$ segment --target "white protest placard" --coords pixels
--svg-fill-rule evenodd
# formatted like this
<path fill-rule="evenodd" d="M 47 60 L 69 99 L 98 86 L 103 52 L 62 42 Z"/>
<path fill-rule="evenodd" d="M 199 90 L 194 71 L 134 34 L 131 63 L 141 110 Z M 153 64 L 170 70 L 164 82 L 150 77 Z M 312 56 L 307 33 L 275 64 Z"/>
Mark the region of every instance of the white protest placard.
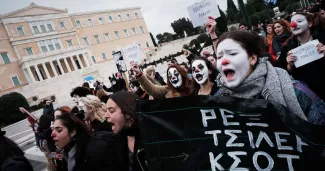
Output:
<path fill-rule="evenodd" d="M 318 53 L 317 48 L 316 46 L 320 43 L 319 42 L 318 40 L 313 40 L 296 48 L 291 50 L 290 52 L 295 56 L 297 57 L 297 59 L 294 63 L 295 67 L 297 68 L 302 66 L 319 59 L 323 57 L 325 55 L 321 53 Z"/>
<path fill-rule="evenodd" d="M 220 16 L 220 12 L 217 5 L 216 0 L 203 0 L 203 1 L 196 3 L 195 4 L 188 7 L 188 11 L 193 25 L 195 27 L 202 26 L 208 21 L 208 17 L 211 16 L 215 18 L 219 18 Z"/>
<path fill-rule="evenodd" d="M 124 58 L 129 65 L 132 61 L 138 64 L 140 64 L 143 59 L 144 61 L 145 57 L 142 51 L 141 50 L 140 46 L 137 44 L 133 44 L 131 45 L 130 45 L 124 48 L 122 48 L 122 51 Z"/>

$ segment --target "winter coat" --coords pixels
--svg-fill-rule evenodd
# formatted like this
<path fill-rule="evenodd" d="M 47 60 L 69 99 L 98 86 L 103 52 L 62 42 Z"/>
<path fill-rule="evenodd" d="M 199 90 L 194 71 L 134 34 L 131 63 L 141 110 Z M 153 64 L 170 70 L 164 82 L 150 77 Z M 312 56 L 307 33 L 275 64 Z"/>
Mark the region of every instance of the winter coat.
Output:
<path fill-rule="evenodd" d="M 33 168 L 29 161 L 23 156 L 12 156 L 14 157 L 9 157 L 1 164 L 0 171 L 33 171 Z"/>
<path fill-rule="evenodd" d="M 298 68 L 293 67 L 293 71 L 288 71 L 290 75 L 292 75 L 294 79 L 301 81 L 307 84 L 309 88 L 315 92 L 322 100 L 325 100 L 325 82 L 320 80 L 322 79 L 320 76 L 325 73 L 325 59 L 324 57 L 317 60 L 307 64 Z M 286 58 L 289 51 L 299 46 L 298 40 L 296 37 L 289 41 L 289 42 L 287 46 L 283 47 L 281 54 L 281 55 L 278 60 L 276 66 L 287 70 L 287 63 Z M 320 43 L 325 44 L 325 33 L 320 31 L 318 32 L 314 32 L 313 37 L 314 40 L 318 39 Z"/>

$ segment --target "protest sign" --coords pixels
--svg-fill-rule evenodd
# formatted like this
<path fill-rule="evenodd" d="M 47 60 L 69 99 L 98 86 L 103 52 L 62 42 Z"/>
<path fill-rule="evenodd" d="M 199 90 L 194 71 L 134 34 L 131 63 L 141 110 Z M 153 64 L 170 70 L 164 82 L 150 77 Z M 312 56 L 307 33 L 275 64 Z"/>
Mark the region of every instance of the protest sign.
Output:
<path fill-rule="evenodd" d="M 119 72 L 122 73 L 127 71 L 127 68 L 123 58 L 123 56 L 121 52 L 122 51 L 117 51 L 119 52 L 116 52 L 112 54 L 116 65 Z"/>
<path fill-rule="evenodd" d="M 137 115 L 139 119 L 141 133 L 145 148 L 145 152 L 149 170 L 154 171 L 164 171 L 213 170 L 291 170 L 314 170 L 318 167 L 324 168 L 324 158 L 320 157 L 324 147 L 325 141 L 323 136 L 325 131 L 324 127 L 313 125 L 293 114 L 288 112 L 287 108 L 279 104 L 263 100 L 245 99 L 240 99 L 229 97 L 196 96 L 150 101 L 138 101 Z"/>
<path fill-rule="evenodd" d="M 133 44 L 131 45 L 130 45 L 122 49 L 123 56 L 125 60 L 128 64 L 133 61 L 134 62 L 138 64 L 140 64 L 143 59 L 144 61 L 145 57 L 142 52 L 140 46 L 137 44 Z"/>
<path fill-rule="evenodd" d="M 211 16 L 217 18 L 221 17 L 220 16 L 220 12 L 216 3 L 216 0 L 204 0 L 200 2 L 188 7 L 188 11 L 193 25 L 193 27 L 203 26 L 208 20 L 208 17 Z"/>
<path fill-rule="evenodd" d="M 319 42 L 318 40 L 313 40 L 296 48 L 291 50 L 291 54 L 292 52 L 294 57 L 295 55 L 297 58 L 297 59 L 294 63 L 295 67 L 297 68 L 302 66 L 319 59 L 323 57 L 325 55 L 321 53 L 318 53 L 317 48 L 316 46 L 320 43 Z"/>

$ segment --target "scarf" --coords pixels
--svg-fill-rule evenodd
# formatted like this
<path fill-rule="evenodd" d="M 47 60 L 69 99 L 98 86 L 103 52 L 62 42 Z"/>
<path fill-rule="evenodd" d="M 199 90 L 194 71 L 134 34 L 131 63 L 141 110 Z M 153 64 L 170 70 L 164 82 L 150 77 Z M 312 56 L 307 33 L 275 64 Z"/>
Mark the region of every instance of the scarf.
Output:
<path fill-rule="evenodd" d="M 271 63 L 267 61 L 267 58 L 261 58 L 258 63 L 254 71 L 238 86 L 234 88 L 230 89 L 226 87 L 225 83 L 220 74 L 218 75 L 217 82 L 220 87 L 220 91 L 216 94 L 222 96 L 229 95 L 234 97 L 243 98 L 257 98 L 261 96 L 265 99 L 268 100 L 277 102 L 285 106 L 293 113 L 305 120 L 307 119 L 302 110 L 296 96 L 291 78 L 285 70 L 278 68 L 273 67 Z"/>
<path fill-rule="evenodd" d="M 291 35 L 290 33 L 284 33 L 281 35 L 275 35 L 273 40 L 272 44 L 274 51 L 275 55 L 276 54 L 278 53 L 281 52 L 282 48 L 283 45 L 287 43 L 286 42 L 288 39 L 289 37 L 290 39 Z"/>

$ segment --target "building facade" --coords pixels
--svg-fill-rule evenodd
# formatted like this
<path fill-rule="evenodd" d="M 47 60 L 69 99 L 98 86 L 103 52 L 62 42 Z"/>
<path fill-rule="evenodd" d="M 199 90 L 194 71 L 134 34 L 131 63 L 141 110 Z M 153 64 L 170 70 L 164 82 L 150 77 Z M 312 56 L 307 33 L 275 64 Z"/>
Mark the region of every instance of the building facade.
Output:
<path fill-rule="evenodd" d="M 25 97 L 30 99 L 35 96 L 41 99 L 54 95 L 59 99 L 66 98 L 69 93 L 74 86 L 81 85 L 85 77 L 90 75 L 105 80 L 113 73 L 117 72 L 112 56 L 113 53 L 130 44 L 139 43 L 144 52 L 151 50 L 153 45 L 147 28 L 141 12 L 140 8 L 131 8 L 81 13 L 69 14 L 67 9 L 58 9 L 41 6 L 31 3 L 28 7 L 11 12 L 0 16 L 0 95 L 15 91 L 22 93 Z"/>

